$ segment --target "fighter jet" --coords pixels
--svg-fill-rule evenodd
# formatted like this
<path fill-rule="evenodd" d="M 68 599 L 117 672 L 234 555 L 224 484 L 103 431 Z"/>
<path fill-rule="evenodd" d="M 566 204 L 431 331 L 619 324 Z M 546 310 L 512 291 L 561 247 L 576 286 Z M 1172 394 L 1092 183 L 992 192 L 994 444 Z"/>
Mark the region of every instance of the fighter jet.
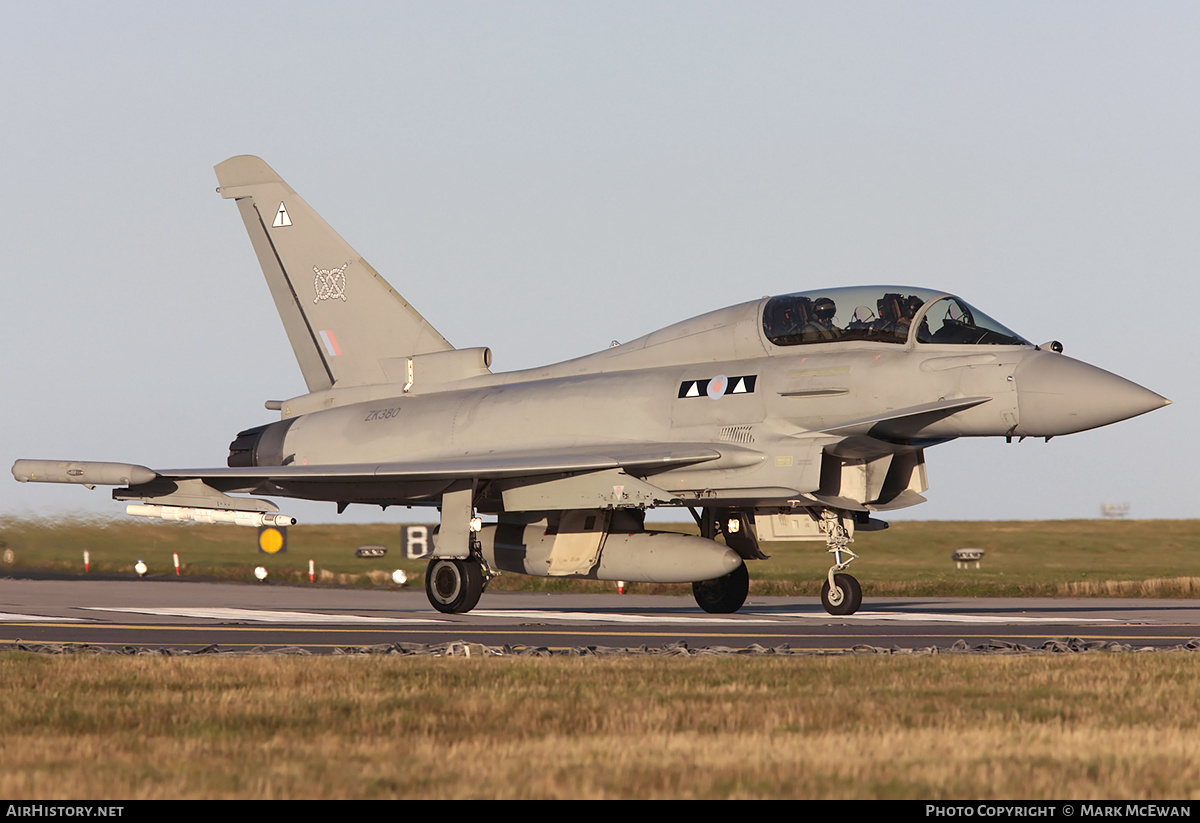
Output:
<path fill-rule="evenodd" d="M 470 612 L 496 572 L 604 580 L 691 583 L 698 606 L 712 613 L 737 612 L 749 592 L 747 561 L 766 559 L 761 546 L 774 541 L 821 540 L 833 556 L 820 597 L 830 614 L 852 614 L 862 605 L 861 585 L 845 569 L 858 557 L 850 548 L 855 532 L 887 528 L 875 514 L 920 504 L 927 489 L 925 451 L 959 437 L 1049 438 L 1103 426 L 1157 409 L 1170 401 L 1121 377 L 1065 356 L 1058 342 L 1035 345 L 955 295 L 924 288 L 881 286 L 819 289 L 756 299 L 701 315 L 593 354 L 536 369 L 493 374 L 488 348 L 456 349 L 260 158 L 238 155 L 215 166 L 221 196 L 236 202 L 307 386 L 305 394 L 265 403 L 280 419 L 236 434 L 225 467 L 157 470 L 124 463 L 18 460 L 12 470 L 16 480 L 118 486 L 112 493 L 133 515 L 251 525 L 293 523 L 266 496 L 336 502 L 339 513 L 351 504 L 438 507 L 441 517 L 424 583 L 432 606 L 443 613 Z M 645 511 L 652 508 L 688 509 L 700 536 L 646 529 Z"/>

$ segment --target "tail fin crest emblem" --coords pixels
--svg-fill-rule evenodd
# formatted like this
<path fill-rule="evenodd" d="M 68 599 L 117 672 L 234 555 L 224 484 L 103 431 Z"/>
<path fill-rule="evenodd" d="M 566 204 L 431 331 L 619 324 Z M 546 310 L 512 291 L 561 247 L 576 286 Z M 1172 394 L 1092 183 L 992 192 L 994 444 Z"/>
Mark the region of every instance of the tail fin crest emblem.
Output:
<path fill-rule="evenodd" d="M 329 269 L 319 269 L 314 266 L 313 270 L 315 274 L 314 283 L 314 303 L 324 300 L 340 299 L 346 303 L 346 281 L 345 270 L 351 264 L 347 262 L 340 267 Z"/>

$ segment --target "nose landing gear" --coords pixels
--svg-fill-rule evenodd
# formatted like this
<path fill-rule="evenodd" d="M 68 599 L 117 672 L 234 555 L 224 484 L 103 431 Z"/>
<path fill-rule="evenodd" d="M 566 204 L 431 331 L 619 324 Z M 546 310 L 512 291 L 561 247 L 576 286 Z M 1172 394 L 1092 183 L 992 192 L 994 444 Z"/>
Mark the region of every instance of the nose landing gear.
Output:
<path fill-rule="evenodd" d="M 827 510 L 822 516 L 822 530 L 826 535 L 828 551 L 834 555 L 834 564 L 829 570 L 821 591 L 821 602 L 826 611 L 833 615 L 848 615 L 856 613 L 862 605 L 862 590 L 859 581 L 851 575 L 841 573 L 859 556 L 847 547 L 852 540 L 837 515 Z"/>

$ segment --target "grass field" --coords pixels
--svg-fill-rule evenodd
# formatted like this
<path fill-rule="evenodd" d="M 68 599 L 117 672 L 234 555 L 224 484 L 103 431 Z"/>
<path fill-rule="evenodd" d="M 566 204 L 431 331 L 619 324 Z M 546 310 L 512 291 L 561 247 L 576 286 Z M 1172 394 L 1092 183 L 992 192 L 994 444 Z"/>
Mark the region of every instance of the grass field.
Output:
<path fill-rule="evenodd" d="M 862 557 L 851 567 L 868 595 L 949 595 L 1200 596 L 1200 520 L 1128 521 L 1082 520 L 1078 521 L 902 522 L 881 533 L 860 533 L 853 547 Z M 274 581 L 307 581 L 307 561 L 313 558 L 322 582 L 361 585 L 385 585 L 393 568 L 404 568 L 418 586 L 427 561 L 400 558 L 398 524 L 356 525 L 302 525 L 289 528 L 287 554 L 269 555 L 257 552 L 255 530 L 240 527 L 164 523 L 119 519 L 62 523 L 0 518 L 0 539 L 13 553 L 15 567 L 83 571 L 83 550 L 89 550 L 92 572 L 130 572 L 137 559 L 145 559 L 154 575 L 172 575 L 172 553 L 179 552 L 184 574 L 249 580 L 254 566 L 264 565 Z M 750 562 L 751 590 L 757 594 L 816 595 L 830 560 L 822 543 L 763 544 L 771 560 Z M 541 579 L 509 574 L 491 584 L 496 588 L 612 590 L 612 585 Z M 957 569 L 949 554 L 959 547 L 981 547 L 987 552 L 979 569 Z M 354 548 L 367 544 L 385 545 L 389 551 L 385 559 L 355 559 Z M 637 591 L 690 593 L 690 586 L 641 587 Z M 695 532 L 691 523 L 663 528 Z"/>
<path fill-rule="evenodd" d="M 1187 652 L 980 656 L 631 657 L 627 658 L 207 657 L 54 656 L 0 653 L 0 797 L 20 799 L 261 798 L 599 798 L 1200 799 L 1200 654 Z M 868 594 L 1125 594 L 1196 597 L 1200 571 L 1200 521 L 903 523 L 855 542 L 862 559 L 853 567 Z M 254 530 L 120 520 L 58 524 L 0 519 L 0 539 L 13 554 L 13 567 L 80 571 L 84 548 L 90 551 L 93 573 L 128 573 L 139 556 L 159 575 L 171 574 L 171 553 L 180 552 L 185 574 L 236 579 L 261 562 L 278 579 L 305 579 L 310 556 L 328 583 L 379 585 L 397 564 L 417 575 L 424 561 L 397 561 L 398 526 L 303 526 L 290 529 L 288 555 L 257 554 Z M 772 561 L 751 564 L 754 591 L 813 594 L 829 562 L 820 543 L 771 547 Z M 982 569 L 957 570 L 949 556 L 954 547 L 985 548 Z M 352 551 L 360 544 L 384 544 L 391 553 L 384 560 L 357 560 Z M 497 583 L 510 588 L 547 582 L 507 574 Z"/>
<path fill-rule="evenodd" d="M 707 798 L 1096 799 L 1200 799 L 1200 654 L 1179 653 L 1029 656 L 545 659 L 513 658 L 154 658 L 0 655 L 1 695 L 0 797 L 22 799 L 255 798 Z"/>

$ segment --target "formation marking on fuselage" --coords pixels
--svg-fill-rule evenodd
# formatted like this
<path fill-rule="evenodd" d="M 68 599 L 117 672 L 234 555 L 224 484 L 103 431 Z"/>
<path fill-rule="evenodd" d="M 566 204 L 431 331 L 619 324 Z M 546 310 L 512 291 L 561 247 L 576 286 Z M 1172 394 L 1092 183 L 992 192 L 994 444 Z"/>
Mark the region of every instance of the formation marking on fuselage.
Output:
<path fill-rule="evenodd" d="M 754 393 L 757 379 L 757 375 L 748 375 L 729 377 L 721 374 L 714 377 L 696 380 L 685 380 L 680 385 L 677 397 L 680 399 L 698 397 L 707 397 L 713 399 L 718 399 L 728 394 L 745 394 Z"/>

